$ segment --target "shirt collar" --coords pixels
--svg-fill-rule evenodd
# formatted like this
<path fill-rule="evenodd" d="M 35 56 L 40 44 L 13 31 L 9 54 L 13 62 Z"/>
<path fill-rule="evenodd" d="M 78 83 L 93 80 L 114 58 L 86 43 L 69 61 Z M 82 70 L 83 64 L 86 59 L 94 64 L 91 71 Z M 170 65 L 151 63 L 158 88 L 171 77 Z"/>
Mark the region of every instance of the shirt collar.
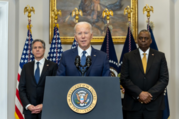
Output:
<path fill-rule="evenodd" d="M 45 58 L 40 59 L 42 60 L 37 61 L 35 58 L 35 64 L 38 62 L 41 64 L 44 64 L 45 60 Z"/>
<path fill-rule="evenodd" d="M 146 52 L 144 52 L 139 48 L 140 55 L 143 56 L 143 53 L 146 53 L 146 55 L 149 55 L 149 52 L 150 48 L 147 49 Z"/>
<path fill-rule="evenodd" d="M 86 52 L 87 56 L 91 55 L 91 49 L 92 49 L 90 44 L 90 47 L 86 50 L 85 50 L 87 53 Z M 81 55 L 84 50 L 79 47 L 79 44 L 78 46 L 78 54 Z"/>

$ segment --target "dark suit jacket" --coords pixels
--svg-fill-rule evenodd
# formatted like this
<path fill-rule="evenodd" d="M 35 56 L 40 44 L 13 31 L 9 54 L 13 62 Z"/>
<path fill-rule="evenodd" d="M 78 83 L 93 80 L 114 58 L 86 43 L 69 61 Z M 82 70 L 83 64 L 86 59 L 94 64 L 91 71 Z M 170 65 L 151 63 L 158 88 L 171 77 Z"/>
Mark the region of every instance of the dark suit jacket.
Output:
<path fill-rule="evenodd" d="M 20 98 L 24 108 L 24 114 L 31 114 L 31 112 L 30 111 L 25 109 L 25 107 L 29 104 L 31 104 L 35 106 L 43 103 L 43 98 L 44 92 L 45 80 L 46 76 L 54 76 L 56 75 L 56 71 L 58 67 L 59 66 L 55 63 L 47 60 L 45 60 L 44 66 L 42 71 L 40 79 L 37 85 L 34 75 L 34 61 L 32 62 L 30 62 L 24 65 L 22 70 L 19 85 L 19 92 Z"/>
<path fill-rule="evenodd" d="M 88 70 L 87 69 L 86 76 L 110 76 L 109 63 L 107 58 L 107 54 L 101 51 L 97 50 L 92 47 L 91 57 L 92 63 Z M 75 49 L 71 49 L 63 53 L 62 56 L 59 67 L 58 68 L 57 72 L 57 76 L 81 76 L 81 74 L 79 70 L 78 71 L 74 63 L 75 61 L 76 56 L 78 56 L 78 52 L 76 47 Z"/>
<path fill-rule="evenodd" d="M 141 59 L 138 48 L 137 49 L 133 51 L 124 55 L 123 64 L 122 63 L 121 74 L 121 83 L 124 88 L 125 88 L 125 92 L 123 105 L 123 109 L 125 110 L 132 111 L 136 111 L 141 109 L 143 105 L 145 105 L 146 110 L 163 110 L 164 108 L 164 91 L 168 83 L 169 78 L 168 77 L 168 70 L 166 61 L 164 53 L 162 53 L 153 49 L 150 49 L 149 54 L 147 65 L 146 75 L 144 73 Z M 147 91 L 152 94 L 153 98 L 151 102 L 147 104 L 143 104 L 139 102 L 137 98 L 142 91 Z"/>

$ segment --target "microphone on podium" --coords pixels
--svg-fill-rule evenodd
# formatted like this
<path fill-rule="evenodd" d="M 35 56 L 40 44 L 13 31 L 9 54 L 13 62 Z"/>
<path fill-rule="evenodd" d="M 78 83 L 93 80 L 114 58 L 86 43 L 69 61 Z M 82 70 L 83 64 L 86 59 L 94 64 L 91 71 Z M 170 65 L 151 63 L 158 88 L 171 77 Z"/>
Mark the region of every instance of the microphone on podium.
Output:
<path fill-rule="evenodd" d="M 76 62 L 74 62 L 76 67 L 78 68 L 80 65 L 80 56 L 76 56 L 75 61 Z"/>
<path fill-rule="evenodd" d="M 76 68 L 80 71 L 82 76 L 84 76 L 86 72 L 89 68 L 91 65 L 91 56 L 87 56 L 85 65 L 83 65 L 85 66 L 81 65 L 80 60 L 81 62 L 80 57 L 81 56 L 76 56 L 74 64 L 75 64 Z M 80 69 L 80 67 L 81 67 L 81 68 Z M 85 69 L 85 67 L 86 67 L 86 68 Z"/>
<path fill-rule="evenodd" d="M 91 56 L 87 56 L 86 61 L 86 66 L 88 69 L 91 65 Z"/>

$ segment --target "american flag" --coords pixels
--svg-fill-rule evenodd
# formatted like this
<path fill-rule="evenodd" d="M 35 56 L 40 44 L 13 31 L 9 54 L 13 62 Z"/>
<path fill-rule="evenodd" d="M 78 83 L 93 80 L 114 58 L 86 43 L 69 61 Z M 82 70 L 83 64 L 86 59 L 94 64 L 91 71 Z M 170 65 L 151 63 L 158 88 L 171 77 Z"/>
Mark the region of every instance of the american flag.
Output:
<path fill-rule="evenodd" d="M 71 49 L 73 49 L 77 47 L 78 45 L 78 44 L 75 39 L 74 39 L 73 43 L 71 47 Z"/>
<path fill-rule="evenodd" d="M 51 44 L 50 51 L 49 51 L 47 59 L 56 63 L 59 64 L 63 51 L 61 44 L 61 41 L 59 33 L 58 27 L 54 27 L 54 34 Z"/>
<path fill-rule="evenodd" d="M 32 49 L 31 46 L 33 40 L 32 37 L 31 33 L 28 29 L 26 41 L 25 42 L 24 49 L 23 49 L 19 65 L 19 68 L 17 78 L 16 94 L 15 99 L 15 118 L 18 119 L 24 119 L 23 112 L 23 108 L 19 95 L 19 91 L 18 87 L 20 79 L 21 71 L 23 67 L 23 65 L 34 60 L 34 57 L 31 50 Z"/>

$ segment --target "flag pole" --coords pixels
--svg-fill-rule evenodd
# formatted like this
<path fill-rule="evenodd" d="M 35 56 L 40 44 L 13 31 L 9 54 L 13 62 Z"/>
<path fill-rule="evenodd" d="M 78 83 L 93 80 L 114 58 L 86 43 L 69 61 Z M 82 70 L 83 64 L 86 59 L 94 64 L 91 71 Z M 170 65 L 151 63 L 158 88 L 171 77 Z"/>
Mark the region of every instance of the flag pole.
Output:
<path fill-rule="evenodd" d="M 47 59 L 54 62 L 58 64 L 60 63 L 60 61 L 62 54 L 63 50 L 62 49 L 60 37 L 59 31 L 58 16 L 61 16 L 62 14 L 61 10 L 57 10 L 56 5 L 56 0 L 55 3 L 55 7 L 52 11 L 52 15 L 54 19 L 53 29 L 54 27 L 53 37 L 51 43 L 50 51 L 49 51 Z"/>
<path fill-rule="evenodd" d="M 56 58 L 55 59 L 57 60 L 55 60 L 58 65 L 58 42 L 57 35 L 58 37 L 57 32 L 57 27 L 59 30 L 59 24 L 57 23 L 58 19 L 58 15 L 61 16 L 62 15 L 61 10 L 57 10 L 56 7 L 55 8 L 52 13 L 53 14 L 55 23 L 54 24 L 55 32 L 54 30 L 55 34 L 55 39 L 56 45 L 55 43 L 56 47 Z M 56 1 L 55 0 L 55 2 L 56 2 Z M 56 3 L 55 4 L 56 6 Z"/>

